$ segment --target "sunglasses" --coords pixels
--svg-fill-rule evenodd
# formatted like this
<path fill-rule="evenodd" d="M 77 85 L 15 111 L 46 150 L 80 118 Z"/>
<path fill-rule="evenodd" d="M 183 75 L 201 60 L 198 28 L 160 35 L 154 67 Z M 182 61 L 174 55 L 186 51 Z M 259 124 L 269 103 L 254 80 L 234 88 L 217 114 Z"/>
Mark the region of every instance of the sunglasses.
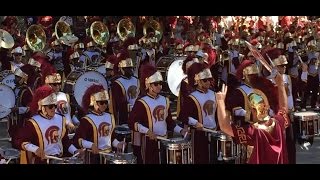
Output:
<path fill-rule="evenodd" d="M 50 85 L 55 86 L 61 85 L 61 83 L 50 83 Z"/>
<path fill-rule="evenodd" d="M 208 79 L 203 79 L 201 80 L 205 83 L 209 81 L 210 81 L 209 77 Z"/>
<path fill-rule="evenodd" d="M 22 54 L 14 54 L 14 56 L 22 56 Z"/>
<path fill-rule="evenodd" d="M 154 86 L 162 85 L 162 81 L 157 82 L 151 83 L 154 84 Z"/>
<path fill-rule="evenodd" d="M 56 108 L 56 105 L 54 104 L 49 104 L 51 105 L 46 105 L 46 107 L 48 107 L 50 109 Z"/>
<path fill-rule="evenodd" d="M 100 105 L 103 105 L 108 104 L 108 101 L 98 101 L 96 102 Z"/>
<path fill-rule="evenodd" d="M 280 67 L 286 67 L 286 65 L 277 65 Z"/>

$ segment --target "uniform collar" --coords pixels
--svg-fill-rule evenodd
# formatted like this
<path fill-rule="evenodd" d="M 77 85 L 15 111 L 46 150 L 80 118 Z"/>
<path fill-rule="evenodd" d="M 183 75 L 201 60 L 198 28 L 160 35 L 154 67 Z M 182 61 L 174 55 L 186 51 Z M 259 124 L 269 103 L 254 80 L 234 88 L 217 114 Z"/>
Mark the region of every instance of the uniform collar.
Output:
<path fill-rule="evenodd" d="M 101 113 L 100 114 L 94 111 L 90 111 L 90 113 L 98 116 L 102 116 L 103 114 L 103 112 Z"/>
<path fill-rule="evenodd" d="M 206 92 L 198 88 L 195 89 L 201 93 L 206 94 Z M 208 93 L 208 90 L 207 91 Z"/>
<path fill-rule="evenodd" d="M 148 96 L 153 99 L 157 99 L 159 96 L 160 95 L 154 96 L 150 94 L 148 92 L 147 95 Z"/>

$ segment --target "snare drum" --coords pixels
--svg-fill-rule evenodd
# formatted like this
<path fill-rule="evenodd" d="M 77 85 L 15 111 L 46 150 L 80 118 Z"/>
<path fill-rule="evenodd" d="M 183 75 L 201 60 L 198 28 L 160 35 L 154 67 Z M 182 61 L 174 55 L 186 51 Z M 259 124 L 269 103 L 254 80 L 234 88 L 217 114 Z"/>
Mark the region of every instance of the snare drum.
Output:
<path fill-rule="evenodd" d="M 108 163 L 106 164 L 136 164 L 137 162 L 137 157 L 131 152 L 129 153 L 114 153 L 111 155 L 107 156 L 107 159 Z"/>
<path fill-rule="evenodd" d="M 191 142 L 186 141 L 182 138 L 171 138 L 170 141 L 162 141 L 164 146 L 165 146 L 166 151 L 165 154 L 165 158 L 161 158 L 161 159 L 165 159 L 166 164 L 192 164 L 192 150 Z"/>
<path fill-rule="evenodd" d="M 7 85 L 13 89 L 14 89 L 16 85 L 14 81 L 15 79 L 15 75 L 11 72 L 13 71 L 7 70 L 3 70 L 5 71 L 1 71 L 0 74 L 0 82 L 6 85 Z"/>
<path fill-rule="evenodd" d="M 241 157 L 240 156 L 241 152 L 241 148 L 240 144 L 238 144 L 234 143 L 232 137 L 222 133 L 222 134 L 217 137 L 217 160 L 220 161 L 225 161 L 236 160 Z"/>
<path fill-rule="evenodd" d="M 122 125 L 116 126 L 114 130 L 114 132 L 116 135 L 116 139 L 119 141 L 123 141 L 125 137 L 125 142 L 127 142 L 127 145 L 125 149 L 125 152 L 128 152 L 128 146 L 130 141 L 131 143 L 131 131 L 128 126 L 129 125 L 124 124 Z"/>
<path fill-rule="evenodd" d="M 9 115 L 11 111 L 11 108 L 15 106 L 15 102 L 16 100 L 14 92 L 9 86 L 4 84 L 0 84 L 0 97 L 2 97 L 0 101 L 0 119 L 1 119 Z"/>
<path fill-rule="evenodd" d="M 18 164 L 19 163 L 18 160 L 20 156 L 20 152 L 16 149 L 10 148 L 1 148 L 0 151 L 1 156 L 6 159 L 6 164 L 9 164 L 10 161 L 14 163 L 14 164 Z M 12 161 L 13 160 L 15 161 Z"/>
<path fill-rule="evenodd" d="M 84 163 L 83 159 L 76 157 L 66 157 L 64 158 L 60 158 L 63 160 L 59 160 L 55 159 L 50 160 L 50 164 L 84 164 Z"/>
<path fill-rule="evenodd" d="M 183 56 L 179 57 L 171 56 L 165 56 L 160 58 L 156 65 L 158 71 L 161 72 L 163 78 L 165 83 L 163 85 L 162 89 L 163 93 L 168 94 L 173 94 L 174 96 L 178 96 L 180 89 L 181 80 L 186 76 L 183 72 L 182 67 L 183 61 L 187 58 Z"/>
<path fill-rule="evenodd" d="M 299 136 L 307 138 L 315 135 L 319 135 L 319 116 L 316 112 L 308 111 L 306 112 L 298 112 L 294 113 L 294 117 L 295 121 L 297 124 Z"/>
<path fill-rule="evenodd" d="M 108 89 L 108 85 L 106 80 L 103 75 L 97 72 L 93 71 L 76 70 L 72 72 L 67 76 L 66 81 L 63 88 L 63 92 L 68 93 L 68 94 L 73 96 L 77 104 L 82 107 L 82 99 L 85 92 L 88 88 L 89 87 L 94 84 L 101 84 L 106 89 Z M 71 98 L 71 102 L 74 103 L 73 101 Z"/>

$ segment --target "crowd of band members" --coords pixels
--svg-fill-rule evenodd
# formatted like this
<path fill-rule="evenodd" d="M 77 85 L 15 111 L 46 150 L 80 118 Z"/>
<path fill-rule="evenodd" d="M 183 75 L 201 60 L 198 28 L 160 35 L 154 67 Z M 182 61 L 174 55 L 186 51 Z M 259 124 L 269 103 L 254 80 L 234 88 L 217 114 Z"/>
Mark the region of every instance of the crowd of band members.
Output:
<path fill-rule="evenodd" d="M 123 42 L 117 38 L 115 19 L 92 17 L 85 19 L 70 17 L 75 31 L 79 37 L 79 41 L 74 44 L 64 44 L 51 35 L 53 26 L 45 26 L 47 35 L 50 39 L 48 43 L 49 49 L 48 53 L 32 52 L 23 39 L 23 34 L 10 30 L 15 28 L 15 17 L 8 16 L 2 23 L 2 28 L 11 33 L 15 40 L 15 46 L 11 49 L 0 48 L 1 71 L 8 70 L 14 73 L 16 86 L 14 91 L 17 98 L 16 105 L 12 110 L 8 131 L 14 148 L 21 150 L 21 163 L 46 163 L 44 155 L 61 157 L 89 151 L 90 162 L 95 163 L 102 162 L 98 153 L 110 148 L 117 151 L 129 145 L 122 139 L 117 139 L 113 130 L 116 125 L 127 124 L 132 132 L 133 153 L 137 156 L 138 163 L 155 164 L 161 162 L 156 154 L 159 150 L 157 136 L 167 137 L 170 130 L 183 136 L 187 132 L 191 133 L 194 163 L 208 164 L 208 138 L 202 128 L 222 131 L 233 138 L 235 142 L 242 144 L 246 152 L 241 163 L 295 163 L 295 133 L 291 123 L 294 120 L 290 116 L 294 109 L 296 103 L 301 101 L 300 106 L 305 109 L 311 94 L 311 107 L 316 108 L 318 104 L 318 91 L 320 74 L 318 69 L 319 59 L 317 36 L 318 21 L 312 22 L 293 17 L 283 17 L 279 22 L 279 32 L 259 16 L 254 26 L 239 24 L 240 20 L 235 20 L 233 25 L 226 25 L 221 17 L 192 18 L 188 17 L 156 18 L 164 27 L 164 35 L 161 42 L 151 42 L 152 32 L 142 38 L 142 24 L 151 17 L 130 17 L 136 20 L 137 34 L 135 38 L 129 38 Z M 97 62 L 105 65 L 109 90 L 95 84 L 88 88 L 83 97 L 82 108 L 78 108 L 69 100 L 72 95 L 62 92 L 63 82 L 73 70 L 82 69 Z M 187 77 L 182 80 L 177 106 L 177 120 L 183 123 L 179 126 L 171 117 L 170 99 L 160 94 L 164 78 L 157 70 L 156 63 L 159 58 L 166 55 L 185 56 L 182 68 Z M 99 47 L 77 24 L 85 23 L 89 24 L 96 20 L 107 21 L 111 37 L 107 46 Z M 277 71 L 268 72 L 246 47 L 243 40 L 247 40 L 258 49 L 263 56 L 271 61 Z M 257 109 L 257 102 L 249 100 L 252 94 L 263 101 L 264 109 Z M 27 17 L 28 26 L 35 22 L 41 24 L 41 16 L 36 22 L 34 17 Z M 76 131 L 73 139 L 68 139 L 68 132 Z M 317 33 L 309 32 L 310 23 Z M 280 147 L 275 151 L 272 146 Z M 222 89 L 222 83 L 228 87 Z M 60 18 L 68 20 L 68 16 Z M 267 113 L 265 109 L 271 109 Z"/>

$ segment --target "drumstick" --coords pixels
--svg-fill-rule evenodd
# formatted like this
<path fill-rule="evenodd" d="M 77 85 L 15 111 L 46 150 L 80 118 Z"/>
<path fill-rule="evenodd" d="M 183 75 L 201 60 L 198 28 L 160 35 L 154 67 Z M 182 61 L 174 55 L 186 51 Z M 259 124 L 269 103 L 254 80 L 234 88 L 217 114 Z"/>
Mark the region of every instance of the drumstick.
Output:
<path fill-rule="evenodd" d="M 48 159 L 52 159 L 56 160 L 63 161 L 63 160 L 64 159 L 53 156 L 46 155 L 45 158 Z"/>
<path fill-rule="evenodd" d="M 78 152 L 71 157 L 75 157 L 79 155 L 81 153 L 79 152 Z"/>
<path fill-rule="evenodd" d="M 106 152 L 101 151 L 97 152 L 101 155 L 105 155 L 112 156 L 113 158 L 114 154 Z M 92 150 L 90 149 L 85 149 L 89 152 L 92 152 Z"/>
<path fill-rule="evenodd" d="M 202 127 L 204 128 L 202 130 L 206 132 L 214 133 L 218 134 L 220 132 L 206 128 Z"/>
<path fill-rule="evenodd" d="M 11 158 L 10 157 L 6 163 L 6 164 L 10 164 L 8 163 L 13 159 Z"/>
<path fill-rule="evenodd" d="M 156 136 L 157 139 L 167 141 L 171 141 L 171 140 L 160 136 Z"/>
<path fill-rule="evenodd" d="M 122 153 L 124 153 L 125 148 L 125 144 L 123 144 L 122 147 Z M 125 143 L 126 139 L 124 136 L 124 141 Z"/>

